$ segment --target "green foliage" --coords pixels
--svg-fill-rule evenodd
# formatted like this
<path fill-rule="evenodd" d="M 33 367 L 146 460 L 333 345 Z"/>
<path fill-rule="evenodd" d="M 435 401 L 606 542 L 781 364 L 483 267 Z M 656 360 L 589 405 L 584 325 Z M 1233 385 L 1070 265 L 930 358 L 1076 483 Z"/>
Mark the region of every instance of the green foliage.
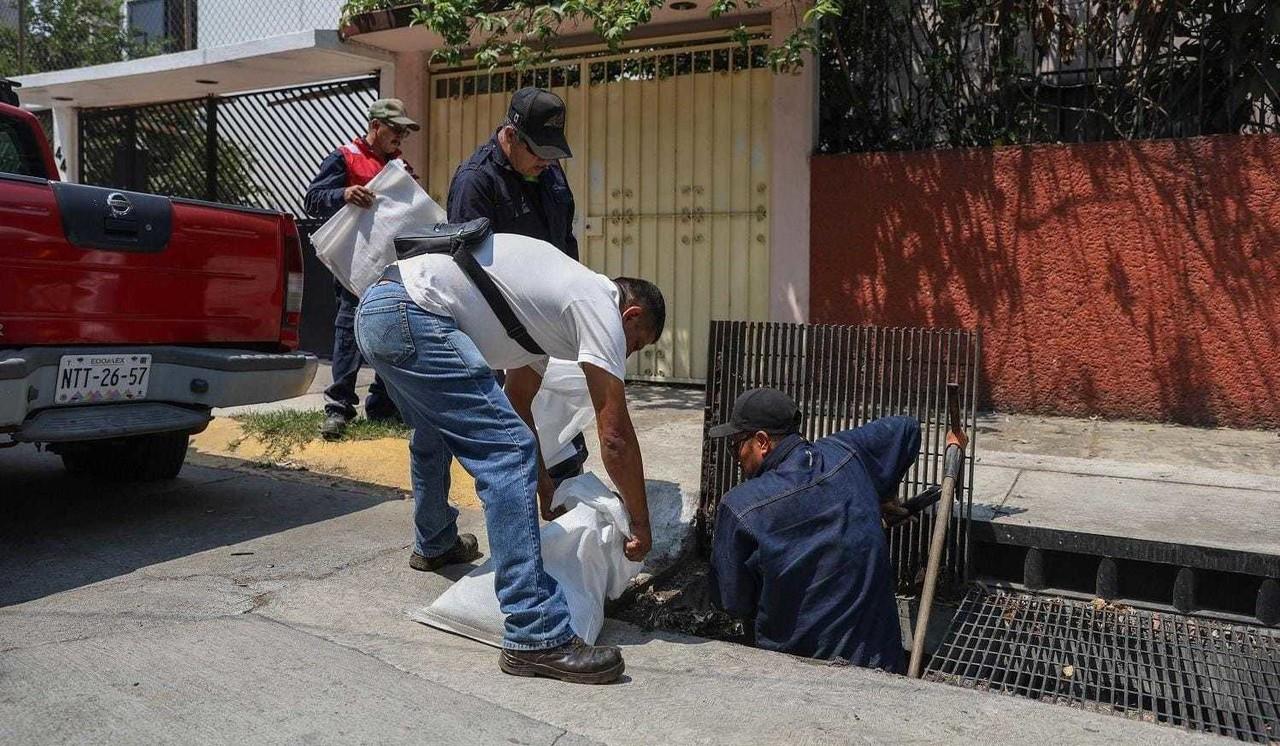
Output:
<path fill-rule="evenodd" d="M 480 67 L 491 69 L 503 63 L 521 69 L 553 60 L 552 44 L 561 34 L 588 29 L 612 51 L 617 51 L 630 33 L 651 20 L 654 11 L 664 6 L 666 0 L 566 0 L 548 3 L 541 0 L 430 0 L 411 5 L 412 24 L 425 27 L 443 37 L 446 46 L 433 52 L 433 60 L 457 65 L 467 58 Z M 769 64 L 778 73 L 799 69 L 818 44 L 817 25 L 824 19 L 840 16 L 843 0 L 820 0 L 807 10 L 801 0 L 788 0 L 788 7 L 798 21 L 797 30 L 769 51 Z M 390 8 L 403 4 L 394 0 L 348 0 L 343 6 L 343 23 L 362 13 Z M 759 7 L 762 0 L 712 0 L 706 13 L 712 19 L 739 9 Z M 747 29 L 739 27 L 733 35 L 746 49 Z"/>
<path fill-rule="evenodd" d="M 842 14 L 827 17 L 822 27 L 821 122 L 820 149 L 832 152 L 978 146 L 1041 142 L 1128 139 L 1276 130 L 1280 99 L 1280 3 L 1264 0 L 1092 0 L 1088 3 L 1063 3 L 1056 0 L 866 0 Z"/>
<path fill-rule="evenodd" d="M 128 58 L 140 57 L 165 51 L 164 44 L 146 44 L 130 39 L 121 22 L 123 0 L 15 0 L 23 4 L 25 33 L 22 40 L 22 58 L 19 60 L 19 29 L 0 25 L 0 77 L 121 61 Z"/>

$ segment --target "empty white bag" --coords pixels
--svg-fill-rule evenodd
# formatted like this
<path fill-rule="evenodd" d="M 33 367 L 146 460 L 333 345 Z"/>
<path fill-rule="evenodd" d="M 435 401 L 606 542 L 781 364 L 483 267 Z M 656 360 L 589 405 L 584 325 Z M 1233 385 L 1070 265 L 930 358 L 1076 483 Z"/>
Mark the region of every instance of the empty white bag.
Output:
<path fill-rule="evenodd" d="M 310 237 L 318 257 L 346 289 L 358 297 L 381 276 L 386 267 L 395 261 L 394 240 L 397 236 L 414 234 L 446 219 L 446 213 L 422 188 L 406 169 L 403 160 L 397 159 L 389 163 L 365 186 L 376 194 L 373 205 L 366 209 L 347 203 Z"/>
<path fill-rule="evenodd" d="M 563 482 L 555 493 L 553 505 L 566 507 L 568 512 L 541 528 L 542 555 L 546 571 L 559 583 L 568 604 L 572 630 L 587 643 L 594 643 L 603 625 L 605 600 L 619 597 L 643 566 L 624 557 L 623 548 L 629 533 L 629 521 L 624 505 L 593 473 L 587 473 Z M 497 647 L 501 646 L 505 621 L 495 592 L 493 564 L 490 559 L 455 584 L 428 606 L 410 614 L 416 621 Z"/>
<path fill-rule="evenodd" d="M 579 364 L 573 361 L 550 358 L 541 385 L 532 403 L 532 412 L 536 427 L 536 432 L 544 462 L 549 469 L 577 453 L 571 441 L 595 419 L 595 413 L 583 370 Z"/>

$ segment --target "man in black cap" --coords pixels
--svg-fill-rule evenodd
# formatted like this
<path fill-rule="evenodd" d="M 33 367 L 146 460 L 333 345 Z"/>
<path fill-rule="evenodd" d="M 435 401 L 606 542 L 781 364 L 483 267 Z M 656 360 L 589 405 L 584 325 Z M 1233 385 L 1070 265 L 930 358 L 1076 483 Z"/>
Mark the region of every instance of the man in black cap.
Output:
<path fill-rule="evenodd" d="M 795 403 L 781 391 L 761 387 L 743 393 L 734 403 L 729 421 L 708 430 L 711 438 L 727 438 L 747 480 L 725 494 L 715 515 L 710 592 L 716 604 L 750 624 L 758 647 L 825 660 L 840 658 L 853 664 L 902 673 L 905 664 L 886 538 L 881 522 L 882 512 L 892 512 L 898 484 L 919 453 L 920 423 L 910 417 L 887 417 L 809 443 L 799 432 L 801 416 Z"/>
<path fill-rule="evenodd" d="M 482 217 L 489 218 L 494 233 L 514 233 L 546 241 L 577 261 L 579 257 L 578 245 L 573 233 L 574 200 L 559 160 L 572 157 L 565 135 L 566 109 L 562 99 L 550 91 L 526 86 L 512 96 L 507 118 L 488 141 L 456 170 L 450 186 L 447 205 L 449 222 L 459 223 Z"/>
<path fill-rule="evenodd" d="M 514 233 L 546 241 L 574 260 L 579 260 L 578 244 L 573 233 L 575 203 L 559 160 L 573 157 L 565 137 L 566 111 L 564 101 L 551 91 L 527 86 L 513 93 L 507 116 L 491 138 L 457 169 L 450 185 L 447 203 L 448 220 L 453 223 L 462 223 L 481 217 L 489 218 L 493 233 Z M 556 483 L 580 474 L 588 453 L 584 437 L 579 433 L 573 440 L 574 454 L 558 463 L 548 465 L 549 474 Z"/>

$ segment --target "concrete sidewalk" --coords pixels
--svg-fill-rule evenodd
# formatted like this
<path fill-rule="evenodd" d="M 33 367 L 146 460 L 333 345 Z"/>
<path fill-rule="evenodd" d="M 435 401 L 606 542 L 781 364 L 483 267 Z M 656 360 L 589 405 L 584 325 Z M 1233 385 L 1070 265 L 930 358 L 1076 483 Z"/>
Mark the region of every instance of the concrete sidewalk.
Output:
<path fill-rule="evenodd" d="M 1273 432 L 1187 427 L 1148 423 L 987 414 L 979 418 L 974 484 L 975 519 L 1097 534 L 1280 555 L 1280 435 Z"/>

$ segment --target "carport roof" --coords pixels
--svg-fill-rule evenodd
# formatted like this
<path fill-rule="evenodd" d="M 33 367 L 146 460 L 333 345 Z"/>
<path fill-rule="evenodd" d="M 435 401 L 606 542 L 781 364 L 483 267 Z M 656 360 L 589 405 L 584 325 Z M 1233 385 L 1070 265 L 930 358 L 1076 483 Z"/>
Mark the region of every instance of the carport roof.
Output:
<path fill-rule="evenodd" d="M 308 30 L 236 44 L 154 56 L 135 60 L 16 77 L 21 86 L 18 92 L 25 107 L 73 106 L 80 108 L 134 105 L 304 84 L 372 73 L 393 60 L 388 52 L 357 43 L 343 43 L 335 30 Z"/>

